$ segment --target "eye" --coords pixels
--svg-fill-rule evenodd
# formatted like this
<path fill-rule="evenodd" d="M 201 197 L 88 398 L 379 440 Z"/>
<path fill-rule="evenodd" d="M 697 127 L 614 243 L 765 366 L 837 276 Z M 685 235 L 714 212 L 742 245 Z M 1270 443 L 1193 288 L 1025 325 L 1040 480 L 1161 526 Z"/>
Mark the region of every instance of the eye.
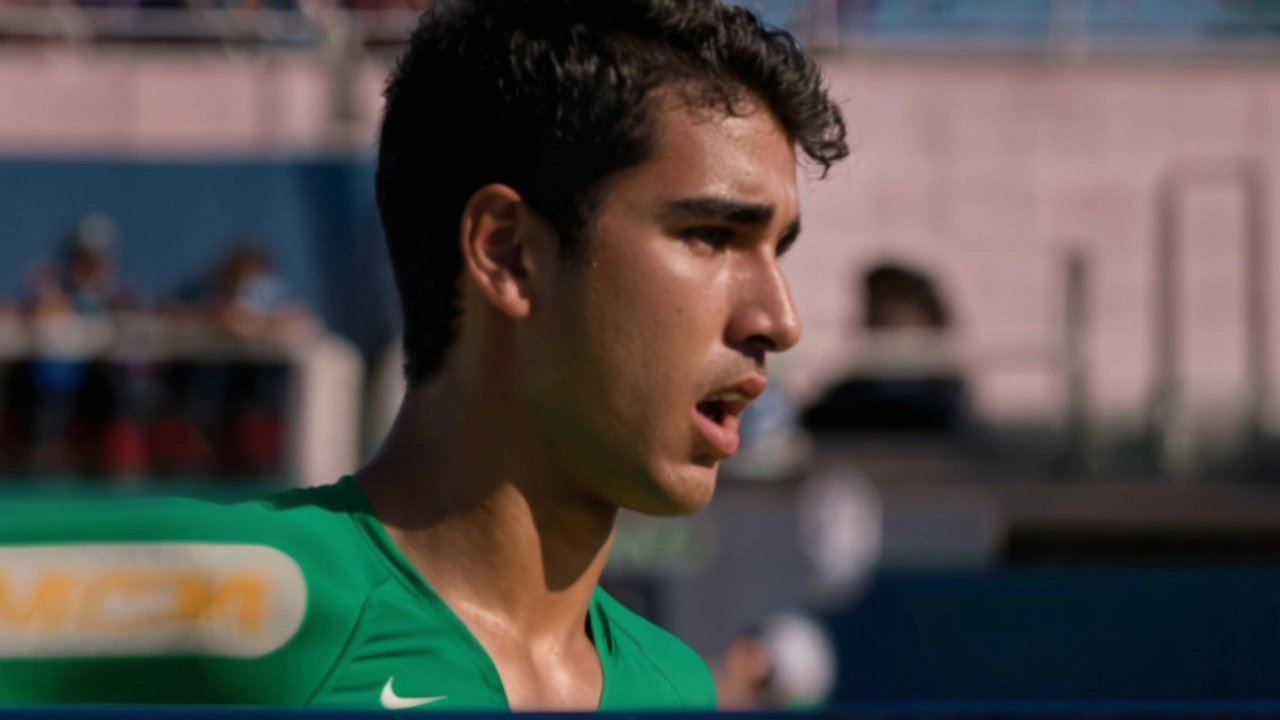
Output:
<path fill-rule="evenodd" d="M 729 246 L 733 240 L 734 232 L 732 228 L 721 226 L 701 226 L 687 229 L 681 232 L 679 236 L 688 241 L 697 242 L 715 250 L 720 250 Z"/>

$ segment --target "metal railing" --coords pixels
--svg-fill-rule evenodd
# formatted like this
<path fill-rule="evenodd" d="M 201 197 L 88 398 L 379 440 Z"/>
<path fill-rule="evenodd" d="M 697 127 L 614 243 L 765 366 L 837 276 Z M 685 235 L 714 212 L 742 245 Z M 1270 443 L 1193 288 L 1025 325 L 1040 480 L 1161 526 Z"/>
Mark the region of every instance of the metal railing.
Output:
<path fill-rule="evenodd" d="M 1253 449 L 1267 431 L 1271 385 L 1271 345 L 1268 206 L 1268 175 L 1265 163 L 1254 157 L 1186 161 L 1168 168 L 1161 177 L 1156 190 L 1155 217 L 1155 296 L 1156 322 L 1154 328 L 1155 386 L 1150 408 L 1152 427 L 1163 469 L 1174 477 L 1187 478 L 1196 471 L 1189 418 L 1183 338 L 1187 325 L 1180 305 L 1185 287 L 1180 272 L 1188 260 L 1182 256 L 1187 239 L 1182 215 L 1188 191 L 1198 187 L 1235 187 L 1243 195 L 1242 303 L 1245 327 L 1245 371 L 1247 395 L 1244 422 L 1248 449 Z"/>

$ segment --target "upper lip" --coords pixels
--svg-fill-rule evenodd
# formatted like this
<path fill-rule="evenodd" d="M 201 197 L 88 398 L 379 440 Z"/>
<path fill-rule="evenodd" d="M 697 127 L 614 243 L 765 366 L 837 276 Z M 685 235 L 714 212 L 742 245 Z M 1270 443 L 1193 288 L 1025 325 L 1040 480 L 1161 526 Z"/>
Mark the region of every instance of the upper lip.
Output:
<path fill-rule="evenodd" d="M 720 402 L 726 413 L 736 415 L 744 411 L 749 404 L 757 398 L 765 391 L 767 384 L 767 379 L 759 375 L 752 375 L 733 384 L 714 391 L 705 397 L 699 404 L 710 402 Z"/>

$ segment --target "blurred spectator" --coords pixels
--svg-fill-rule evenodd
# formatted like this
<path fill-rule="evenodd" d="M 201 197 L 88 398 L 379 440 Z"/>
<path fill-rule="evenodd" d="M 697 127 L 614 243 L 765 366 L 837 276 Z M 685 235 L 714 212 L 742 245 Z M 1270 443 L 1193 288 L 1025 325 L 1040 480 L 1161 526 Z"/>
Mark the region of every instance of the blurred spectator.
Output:
<path fill-rule="evenodd" d="M 119 232 L 114 222 L 104 215 L 92 214 L 79 221 L 66 242 L 58 265 L 39 261 L 29 274 L 26 313 L 34 344 L 32 359 L 10 383 L 13 389 L 27 393 L 19 398 L 26 410 L 26 420 L 29 469 L 45 473 L 95 470 L 111 464 L 101 451 L 126 445 L 127 465 L 141 465 L 138 427 L 122 431 L 118 423 L 128 392 L 114 369 L 93 360 L 110 339 L 112 312 L 138 306 L 136 297 L 124 290 L 116 276 L 114 258 Z"/>
<path fill-rule="evenodd" d="M 56 320 L 74 315 L 74 307 L 65 289 L 61 272 L 57 265 L 44 261 L 38 261 L 32 265 L 28 274 L 26 310 L 31 320 L 36 322 L 48 319 Z"/>
<path fill-rule="evenodd" d="M 269 258 L 250 243 L 237 244 L 217 266 L 183 290 L 164 316 L 150 311 L 117 280 L 114 258 L 119 231 L 105 216 L 88 216 L 76 226 L 57 262 L 37 262 L 30 271 L 26 298 L 13 322 L 0 324 L 0 350 L 20 360 L 9 369 L 1 365 L 0 448 L 18 449 L 25 471 L 40 475 L 103 474 L 116 478 L 140 477 L 144 472 L 224 472 L 250 476 L 281 471 L 283 422 L 287 391 L 287 353 L 319 332 L 319 324 L 294 297 L 286 282 L 272 271 Z"/>
<path fill-rule="evenodd" d="M 82 7 L 92 8 L 129 9 L 136 8 L 143 4 L 141 0 L 77 0 L 76 4 Z"/>
<path fill-rule="evenodd" d="M 796 495 L 795 505 L 799 521 L 800 542 L 813 573 L 809 586 L 812 600 L 827 606 L 851 606 L 868 587 L 881 560 L 884 540 L 884 503 L 877 485 L 860 470 L 839 462 L 828 461 L 822 466 L 814 469 L 802 482 Z"/>
<path fill-rule="evenodd" d="M 888 263 L 869 270 L 860 285 L 864 301 L 864 322 L 869 342 L 868 350 L 853 373 L 802 413 L 802 424 L 814 431 L 944 433 L 959 429 L 966 413 L 967 397 L 966 383 L 945 355 L 945 339 L 951 328 L 951 316 L 933 280 L 920 271 Z"/>
<path fill-rule="evenodd" d="M 86 372 L 86 363 L 75 357 L 57 358 L 54 347 L 59 329 L 64 337 L 73 331 L 74 305 L 65 289 L 61 271 L 56 265 L 40 262 L 33 266 L 28 278 L 28 297 L 26 311 L 36 339 L 55 342 L 40 342 L 36 351 L 38 356 L 25 365 L 26 377 L 19 373 L 14 379 L 13 390 L 30 392 L 24 405 L 28 410 L 26 425 L 27 464 L 37 472 L 66 472 L 74 463 L 68 443 L 68 433 L 77 408 L 77 400 Z"/>
<path fill-rule="evenodd" d="M 117 335 L 128 318 L 143 313 L 141 299 L 118 280 L 115 265 L 115 253 L 119 235 L 116 225 L 109 217 L 95 214 L 87 217 L 79 223 L 66 252 L 65 265 L 67 293 L 82 328 L 85 320 L 93 322 L 90 330 L 102 336 L 101 347 L 95 346 L 79 405 L 94 443 L 89 468 L 114 476 L 136 476 L 145 471 L 148 460 L 145 427 L 153 408 L 158 390 L 154 364 L 144 357 L 133 356 L 128 349 L 104 357 L 105 345 Z"/>
<path fill-rule="evenodd" d="M 837 658 L 834 645 L 827 631 L 809 616 L 792 613 L 783 613 L 771 617 L 736 638 L 714 669 L 720 710 L 805 709 L 822 705 L 833 692 L 837 675 Z"/>
<path fill-rule="evenodd" d="M 10 379 L 14 359 L 20 354 L 24 337 L 20 305 L 8 297 L 0 296 L 0 472 L 8 471 L 13 462 L 14 451 L 19 439 L 17 434 L 18 422 L 12 410 L 10 399 Z"/>
<path fill-rule="evenodd" d="M 229 343 L 227 356 L 209 361 L 174 363 L 172 373 L 177 402 L 158 425 L 163 463 L 181 468 L 207 466 L 211 459 L 223 472 L 240 476 L 261 476 L 281 471 L 284 415 L 287 401 L 288 371 L 283 359 L 237 357 L 236 347 L 269 346 L 282 350 L 305 341 L 320 329 L 316 320 L 293 296 L 288 284 L 272 271 L 269 257 L 250 240 L 239 242 L 209 274 L 180 290 L 171 316 L 202 324 Z"/>
<path fill-rule="evenodd" d="M 215 326 L 232 336 L 243 339 L 296 339 L 310 334 L 315 328 L 313 319 L 302 304 L 296 301 L 287 282 L 272 271 L 270 258 L 250 241 L 237 244 L 215 272 L 206 296 Z"/>
<path fill-rule="evenodd" d="M 874 329 L 921 328 L 940 331 L 948 329 L 950 322 L 949 314 L 932 280 L 922 272 L 896 265 L 881 265 L 868 272 L 865 281 L 865 314 L 867 328 Z"/>
<path fill-rule="evenodd" d="M 94 214 L 82 219 L 73 232 L 65 248 L 63 270 L 66 292 L 75 313 L 80 316 L 102 316 L 123 304 L 132 304 L 133 298 L 121 288 L 115 273 L 114 254 L 118 238 L 118 230 L 114 222 L 106 215 Z"/>

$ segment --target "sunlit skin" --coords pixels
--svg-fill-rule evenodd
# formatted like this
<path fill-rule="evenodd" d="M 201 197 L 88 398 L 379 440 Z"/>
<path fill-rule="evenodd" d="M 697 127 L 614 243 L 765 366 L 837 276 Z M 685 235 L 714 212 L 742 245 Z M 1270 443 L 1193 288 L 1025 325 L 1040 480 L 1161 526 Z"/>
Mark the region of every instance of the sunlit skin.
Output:
<path fill-rule="evenodd" d="M 710 438 L 699 404 L 729 388 L 759 394 L 767 355 L 795 345 L 801 329 L 778 259 L 799 232 L 795 150 L 772 116 L 758 107 L 740 117 L 690 108 L 673 92 L 655 100 L 656 148 L 647 162 L 609 177 L 579 256 L 562 260 L 555 235 L 509 186 L 489 185 L 472 196 L 459 225 L 465 267 L 460 282 L 464 310 L 459 337 L 439 375 L 409 392 L 385 446 L 358 476 L 382 522 L 407 556 L 474 634 L 495 662 L 513 709 L 595 709 L 600 697 L 603 671 L 586 628 L 588 606 L 611 545 L 618 507 L 662 515 L 692 512 L 710 500 L 727 440 Z M 737 414 L 746 401 L 718 406 Z"/>

